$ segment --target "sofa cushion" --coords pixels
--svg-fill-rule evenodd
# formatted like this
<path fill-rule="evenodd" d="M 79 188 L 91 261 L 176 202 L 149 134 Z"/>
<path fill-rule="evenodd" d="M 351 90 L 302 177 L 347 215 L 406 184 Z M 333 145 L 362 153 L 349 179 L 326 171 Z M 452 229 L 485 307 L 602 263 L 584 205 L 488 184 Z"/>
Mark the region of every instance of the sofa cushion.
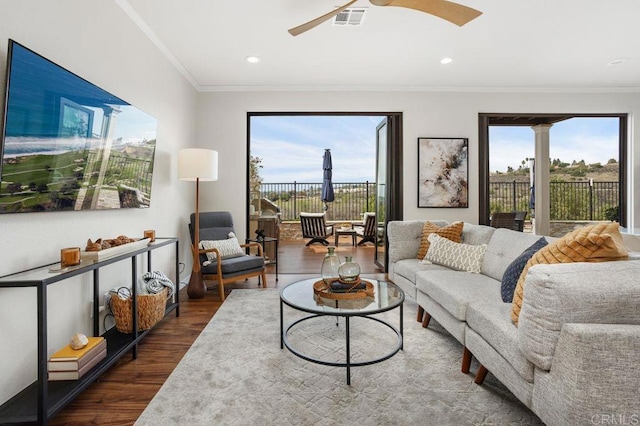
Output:
<path fill-rule="evenodd" d="M 463 228 L 461 238 L 461 242 L 465 244 L 475 245 L 488 244 L 496 228 L 484 225 L 478 225 L 465 222 Z"/>
<path fill-rule="evenodd" d="M 517 284 L 512 305 L 512 319 L 517 326 L 522 303 L 524 285 L 526 276 L 530 267 L 537 264 L 549 264 L 583 262 L 598 262 L 614 260 L 623 260 L 628 258 L 628 253 L 623 243 L 619 228 L 619 224 L 615 222 L 607 222 L 578 228 L 546 246 L 534 254 L 525 266 Z"/>
<path fill-rule="evenodd" d="M 503 302 L 508 303 L 512 302 L 516 285 L 521 274 L 528 260 L 539 250 L 548 244 L 544 237 L 542 237 L 528 248 L 507 267 L 503 276 L 501 284 L 501 294 Z"/>
<path fill-rule="evenodd" d="M 489 343 L 526 381 L 532 383 L 534 378 L 534 365 L 524 357 L 518 346 L 517 329 L 510 318 L 510 305 L 497 301 L 499 302 L 481 303 L 471 303 L 468 308 L 466 318 L 467 325 Z"/>
<path fill-rule="evenodd" d="M 524 233 L 503 228 L 499 228 L 494 231 L 487 246 L 487 250 L 484 257 L 481 272 L 486 275 L 495 279 L 501 281 L 507 266 L 513 262 L 522 252 L 538 240 L 541 237 L 532 234 Z"/>
<path fill-rule="evenodd" d="M 457 243 L 449 240 L 434 233 L 429 236 L 430 246 L 424 259 L 423 263 L 430 262 L 437 264 L 446 266 L 456 270 L 464 271 L 474 273 L 480 273 L 481 266 L 483 257 L 486 250 L 486 244 L 478 245 L 473 245 Z"/>
<path fill-rule="evenodd" d="M 464 224 L 463 222 L 454 222 L 453 224 L 442 227 L 436 225 L 429 221 L 426 221 L 423 227 L 421 240 L 418 252 L 416 257 L 421 260 L 424 258 L 428 250 L 430 244 L 428 240 L 429 235 L 434 233 L 455 242 L 460 242 L 462 231 Z"/>
<path fill-rule="evenodd" d="M 500 302 L 500 282 L 481 274 L 471 274 L 461 271 L 448 270 L 434 270 L 418 272 L 416 276 L 416 285 L 419 291 L 425 293 L 449 312 L 460 321 L 465 321 L 468 304 L 474 302 Z"/>
<path fill-rule="evenodd" d="M 433 264 L 423 264 L 417 259 L 412 258 L 408 259 L 401 260 L 395 263 L 394 268 L 394 274 L 402 277 L 410 281 L 415 285 L 416 281 L 416 273 L 421 271 L 430 270 L 450 270 L 444 266 Z"/>
<path fill-rule="evenodd" d="M 235 275 L 242 274 L 262 269 L 265 265 L 263 257 L 250 255 L 241 256 L 222 260 L 222 272 L 224 277 L 227 278 Z M 212 262 L 212 263 L 202 268 L 202 273 L 206 275 L 209 274 L 217 275 L 217 262 Z"/>

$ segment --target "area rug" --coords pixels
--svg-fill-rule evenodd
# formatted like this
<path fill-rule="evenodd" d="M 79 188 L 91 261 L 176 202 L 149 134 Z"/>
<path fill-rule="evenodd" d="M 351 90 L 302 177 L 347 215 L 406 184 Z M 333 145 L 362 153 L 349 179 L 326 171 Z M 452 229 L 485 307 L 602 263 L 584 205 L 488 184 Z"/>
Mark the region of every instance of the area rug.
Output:
<path fill-rule="evenodd" d="M 415 319 L 416 305 L 411 300 L 404 303 L 404 350 L 382 363 L 352 369 L 351 386 L 346 385 L 346 369 L 315 364 L 297 357 L 279 345 L 279 291 L 275 289 L 258 290 L 234 290 L 200 335 L 137 421 L 138 425 L 379 425 L 538 425 L 543 423 L 489 374 L 483 386 L 474 385 L 472 374 L 465 375 L 460 372 L 462 346 L 433 321 L 428 329 L 423 329 Z M 297 349 L 317 358 L 338 361 L 344 360 L 344 318 L 323 317 L 301 323 L 290 331 L 289 340 Z M 374 321 L 356 318 L 351 320 L 352 354 L 354 360 L 372 359 L 391 350 L 396 343 L 394 333 Z M 397 326 L 399 322 L 399 309 L 378 316 Z M 303 315 L 285 306 L 285 324 Z M 478 367 L 474 361 L 472 372 Z"/>

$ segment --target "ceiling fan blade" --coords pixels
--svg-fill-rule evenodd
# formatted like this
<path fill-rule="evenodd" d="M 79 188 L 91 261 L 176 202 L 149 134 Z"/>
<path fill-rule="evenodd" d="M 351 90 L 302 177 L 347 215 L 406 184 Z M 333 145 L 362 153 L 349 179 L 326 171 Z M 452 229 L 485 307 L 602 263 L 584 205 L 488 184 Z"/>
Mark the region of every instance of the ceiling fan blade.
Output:
<path fill-rule="evenodd" d="M 439 17 L 457 25 L 462 26 L 481 15 L 481 11 L 456 3 L 445 0 L 391 0 L 385 5 L 390 6 L 404 7 L 424 12 Z"/>
<path fill-rule="evenodd" d="M 311 29 L 324 22 L 332 18 L 357 1 L 358 0 L 352 0 L 346 4 L 332 11 L 312 20 L 294 28 L 287 30 L 292 36 L 296 36 Z"/>

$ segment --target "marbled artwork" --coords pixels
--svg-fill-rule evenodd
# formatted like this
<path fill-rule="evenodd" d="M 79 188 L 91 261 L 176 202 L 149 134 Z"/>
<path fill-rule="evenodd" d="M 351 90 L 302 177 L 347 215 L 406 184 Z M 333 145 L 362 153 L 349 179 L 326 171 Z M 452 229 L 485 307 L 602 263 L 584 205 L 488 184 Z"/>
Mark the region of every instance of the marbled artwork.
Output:
<path fill-rule="evenodd" d="M 418 138 L 418 207 L 459 207 L 464 208 L 468 207 L 468 138 Z"/>

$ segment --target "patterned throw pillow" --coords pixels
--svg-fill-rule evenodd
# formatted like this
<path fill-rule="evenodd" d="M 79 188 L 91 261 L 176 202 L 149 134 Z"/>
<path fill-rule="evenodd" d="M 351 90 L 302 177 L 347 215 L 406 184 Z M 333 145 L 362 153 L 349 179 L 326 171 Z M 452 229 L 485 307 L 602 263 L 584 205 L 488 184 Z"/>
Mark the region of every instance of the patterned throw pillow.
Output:
<path fill-rule="evenodd" d="M 501 294 L 503 302 L 507 303 L 511 303 L 513 299 L 516 285 L 525 265 L 534 254 L 548 244 L 544 237 L 542 237 L 529 247 L 512 262 L 506 269 L 502 278 L 501 287 Z"/>
<path fill-rule="evenodd" d="M 425 257 L 425 260 L 454 269 L 474 273 L 480 273 L 482 262 L 487 246 L 486 244 L 478 245 L 463 244 L 454 242 L 433 232 L 429 237 L 430 246 Z"/>
<path fill-rule="evenodd" d="M 244 250 L 240 246 L 236 236 L 233 232 L 228 233 L 229 238 L 225 240 L 205 240 L 200 242 L 200 249 L 209 249 L 216 248 L 219 250 L 222 260 L 242 256 L 245 254 Z M 216 252 L 207 252 L 206 255 L 208 260 L 202 263 L 204 267 L 216 261 Z"/>
<path fill-rule="evenodd" d="M 444 227 L 440 227 L 428 221 L 424 225 L 422 232 L 422 236 L 420 246 L 416 258 L 421 260 L 425 258 L 430 245 L 428 237 L 433 233 L 446 238 L 457 243 L 461 242 L 461 237 L 464 224 L 463 222 L 455 222 L 452 224 Z"/>
<path fill-rule="evenodd" d="M 554 241 L 535 253 L 527 263 L 518 281 L 514 295 L 511 316 L 512 321 L 517 326 L 522 303 L 525 278 L 529 268 L 537 264 L 549 264 L 583 262 L 596 262 L 620 260 L 628 259 L 628 252 L 625 247 L 619 229 L 619 224 L 615 222 L 608 222 L 579 228 Z"/>

